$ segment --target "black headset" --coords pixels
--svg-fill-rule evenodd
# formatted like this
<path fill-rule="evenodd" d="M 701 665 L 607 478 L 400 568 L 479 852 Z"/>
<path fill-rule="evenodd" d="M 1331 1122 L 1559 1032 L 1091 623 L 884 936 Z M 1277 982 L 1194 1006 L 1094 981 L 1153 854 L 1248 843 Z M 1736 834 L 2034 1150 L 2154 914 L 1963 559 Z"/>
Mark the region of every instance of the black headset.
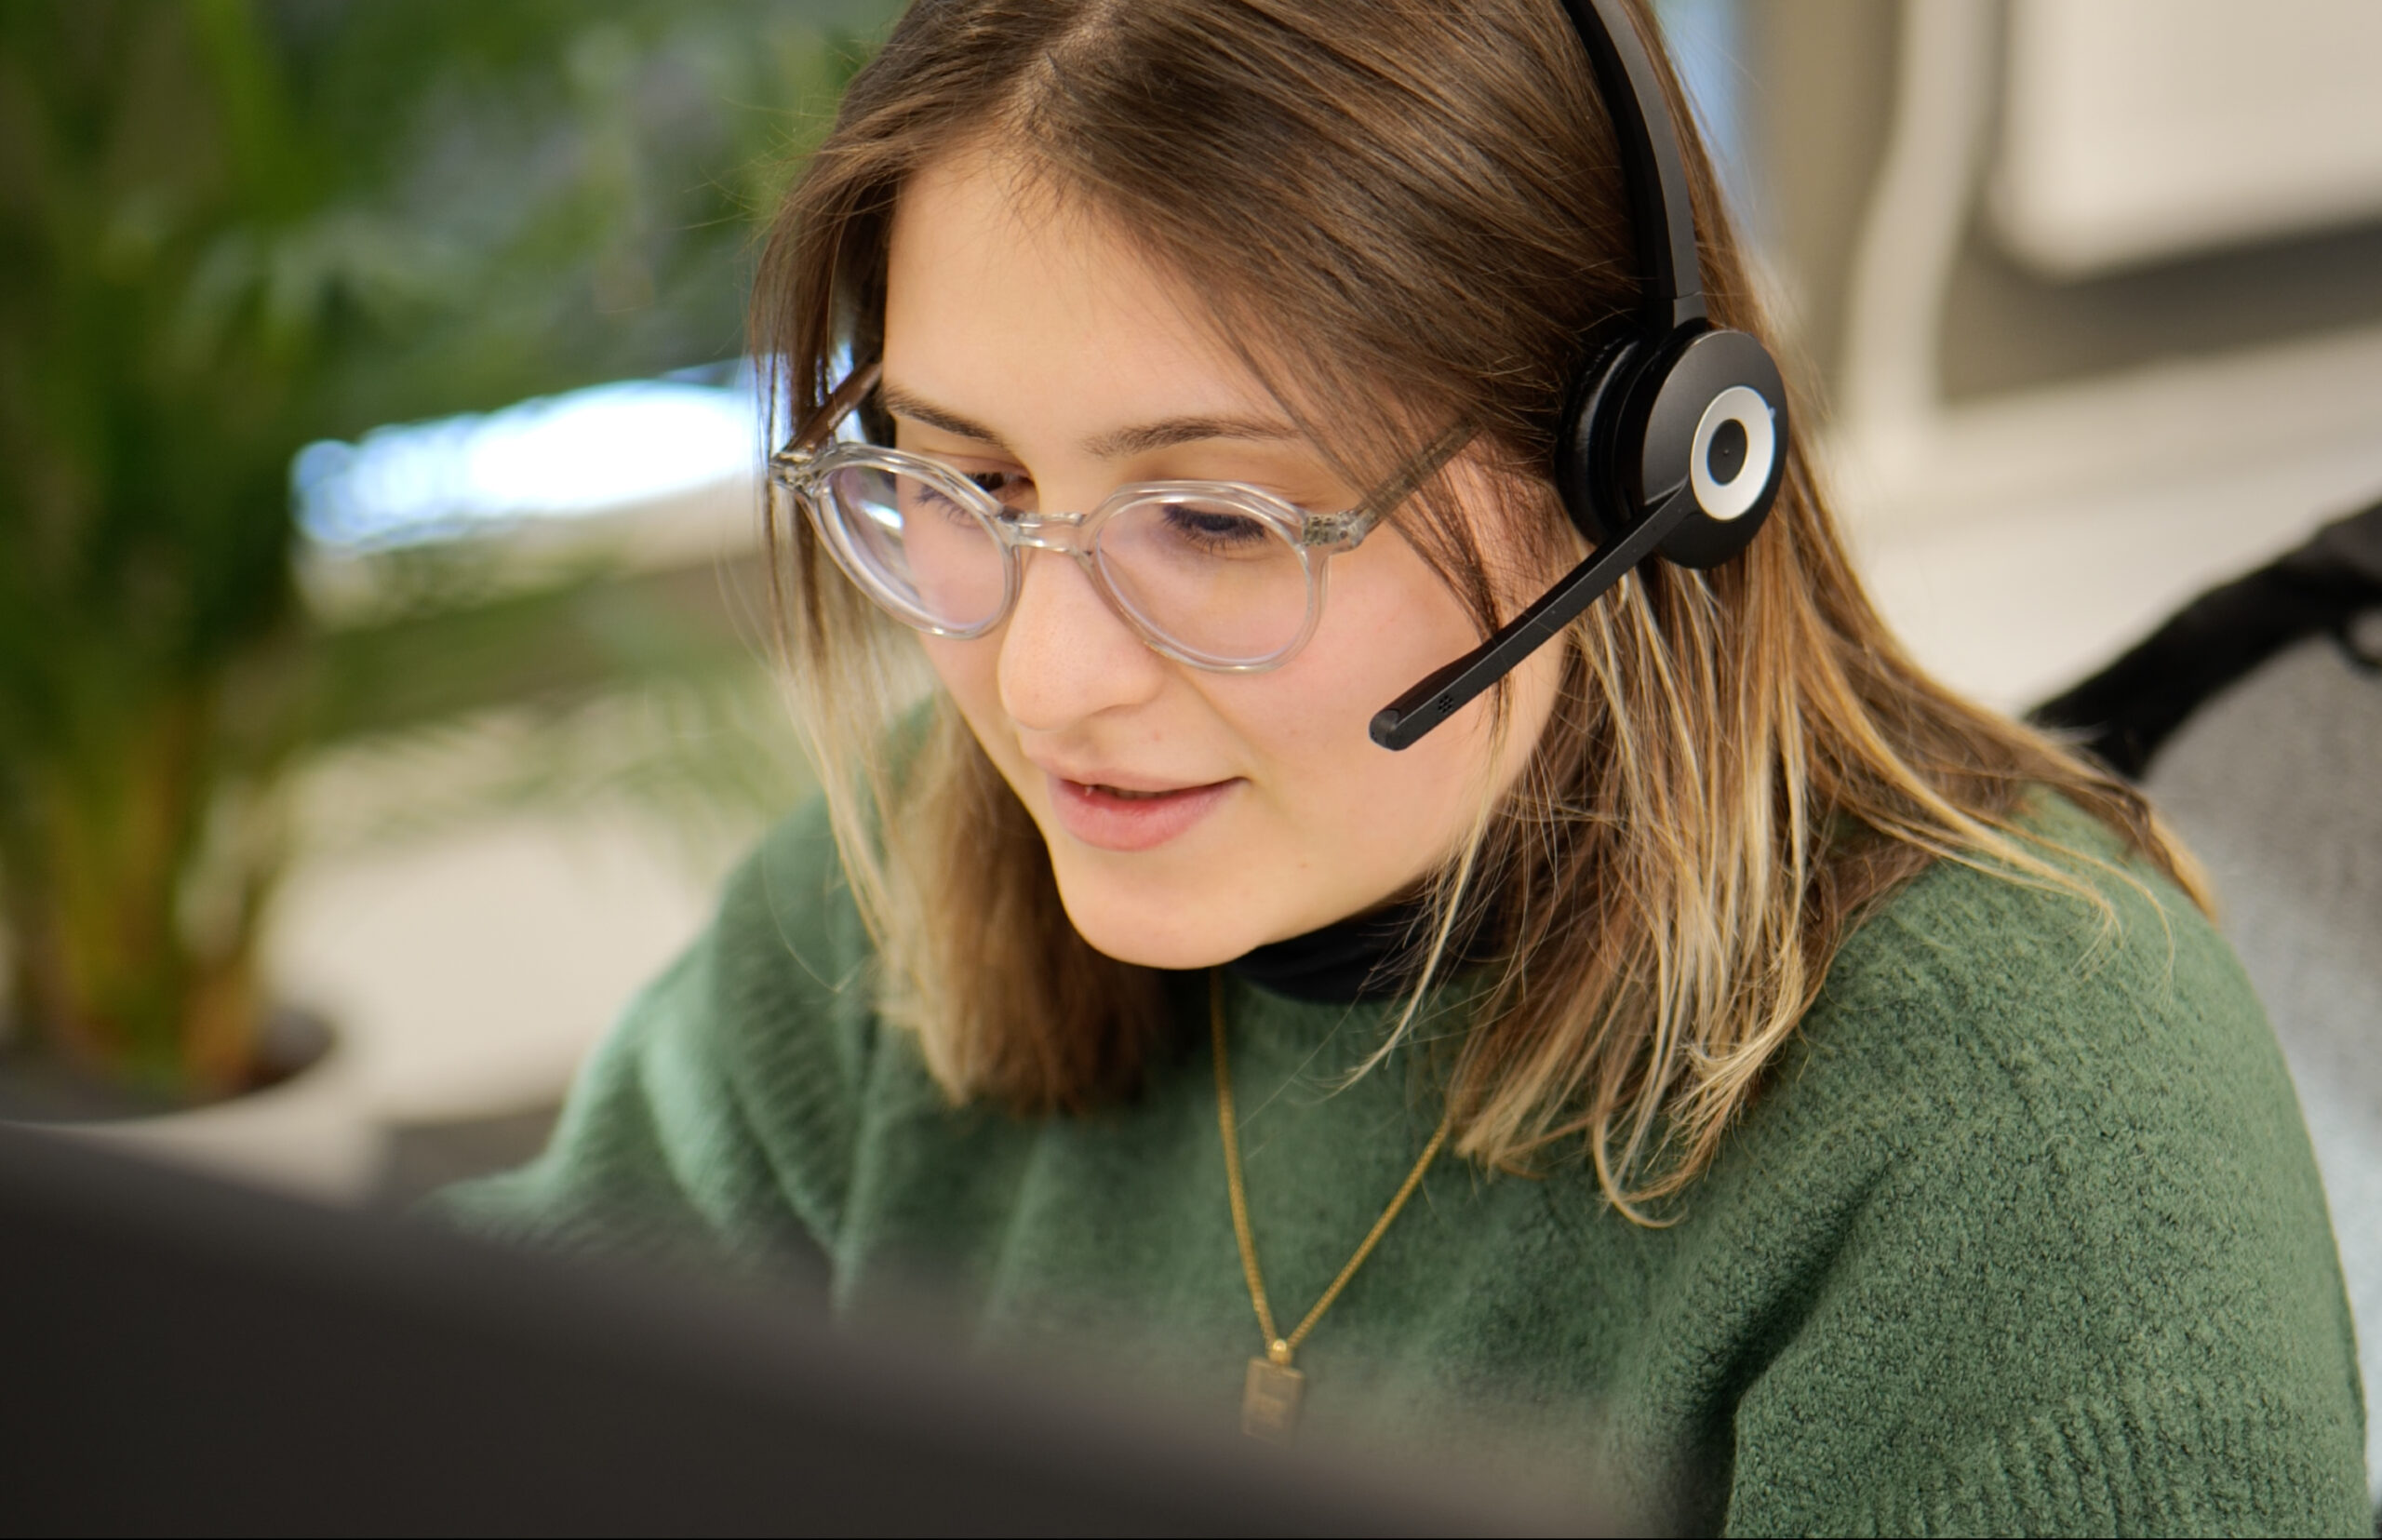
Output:
<path fill-rule="evenodd" d="M 1711 327 L 1703 293 L 1686 170 L 1665 97 L 1636 27 L 1618 0 L 1562 0 L 1588 56 L 1617 137 L 1641 280 L 1639 309 L 1591 334 L 1583 368 L 1568 393 L 1556 450 L 1555 481 L 1570 516 L 1597 550 L 1556 585 L 1473 651 L 1433 673 L 1372 718 L 1370 736 L 1386 749 L 1407 748 L 1521 663 L 1639 565 L 1655 556 L 1690 568 L 1716 567 L 1741 553 L 1758 531 L 1775 500 L 1785 462 L 1786 411 L 1781 373 L 1762 344 L 1746 332 Z"/>

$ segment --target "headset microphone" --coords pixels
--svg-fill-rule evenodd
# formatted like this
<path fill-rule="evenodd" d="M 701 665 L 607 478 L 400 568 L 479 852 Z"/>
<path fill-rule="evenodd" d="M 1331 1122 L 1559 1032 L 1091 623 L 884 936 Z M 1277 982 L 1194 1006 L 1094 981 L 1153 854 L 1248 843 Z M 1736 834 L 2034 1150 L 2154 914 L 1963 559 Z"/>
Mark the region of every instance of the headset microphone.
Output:
<path fill-rule="evenodd" d="M 1701 284 L 1684 162 L 1654 68 L 1621 0 L 1562 0 L 1593 65 L 1618 141 L 1642 279 L 1640 308 L 1589 338 L 1585 368 L 1569 392 L 1557 449 L 1556 483 L 1571 518 L 1597 550 L 1546 594 L 1471 652 L 1427 676 L 1372 718 L 1371 737 L 1386 749 L 1406 749 L 1513 669 L 1640 564 L 1656 556 L 1690 568 L 1716 567 L 1740 554 L 1758 531 L 1774 501 L 1783 471 L 1786 419 L 1783 381 L 1766 348 L 1747 332 L 1710 327 Z"/>

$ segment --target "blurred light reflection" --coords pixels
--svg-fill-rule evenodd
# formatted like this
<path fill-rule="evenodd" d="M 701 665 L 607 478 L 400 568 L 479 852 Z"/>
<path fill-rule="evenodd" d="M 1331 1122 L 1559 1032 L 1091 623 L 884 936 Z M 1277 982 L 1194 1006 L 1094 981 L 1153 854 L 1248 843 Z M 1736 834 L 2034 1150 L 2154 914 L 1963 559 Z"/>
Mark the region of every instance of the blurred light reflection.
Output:
<path fill-rule="evenodd" d="M 314 546 L 339 552 L 383 550 L 492 530 L 524 519 L 570 517 L 607 512 L 752 475 L 759 448 L 757 408 L 749 371 L 709 368 L 677 378 L 621 382 L 527 401 L 500 410 L 375 429 L 358 442 L 319 441 L 303 448 L 292 462 L 292 487 L 301 529 Z"/>

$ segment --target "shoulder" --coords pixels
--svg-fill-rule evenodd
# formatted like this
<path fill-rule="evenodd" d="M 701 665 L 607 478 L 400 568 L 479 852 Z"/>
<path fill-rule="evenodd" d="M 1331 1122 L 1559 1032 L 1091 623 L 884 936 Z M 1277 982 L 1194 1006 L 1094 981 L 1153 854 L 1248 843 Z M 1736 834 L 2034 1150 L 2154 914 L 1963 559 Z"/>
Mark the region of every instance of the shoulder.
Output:
<path fill-rule="evenodd" d="M 2048 1128 L 2094 1106 L 2112 1117 L 2154 1118 L 2218 1110 L 2296 1131 L 2297 1112 L 2283 1063 L 2246 976 L 2215 926 L 2167 878 L 2068 801 L 2044 796 L 2023 825 L 2067 887 L 1988 866 L 1941 860 L 1879 907 L 1840 945 L 1794 1054 L 1802 1073 L 1876 1080 L 1890 1096 L 1960 1086 L 1979 1113 Z"/>
<path fill-rule="evenodd" d="M 724 880 L 710 923 L 685 953 L 630 1002 L 602 1052 L 637 1051 L 662 1064 L 679 1065 L 724 1095 L 733 1095 L 745 1120 L 765 1133 L 788 1120 L 825 1113 L 863 1080 L 876 1039 L 872 947 L 849 889 L 823 799 L 814 797 L 769 832 Z"/>
<path fill-rule="evenodd" d="M 2249 981 L 2221 934 L 2175 885 L 2070 803 L 2046 797 L 2026 822 L 2041 855 L 2074 884 L 2066 888 L 1989 867 L 1942 860 L 1881 905 L 1842 944 L 1770 1093 L 1785 1121 L 1867 1130 L 1871 1159 L 1907 1162 L 1921 1149 L 2027 1159 L 2054 1186 L 2045 1196 L 2077 1214 L 2197 1188 L 2199 1199 L 2297 1214 L 2322 1232 L 2322 1212 L 2290 1075 Z"/>
<path fill-rule="evenodd" d="M 1925 1495 L 2085 1480 L 2165 1513 L 2235 1511 L 2209 1483 L 2265 1491 L 2281 1480 L 2328 1515 L 2356 1507 L 2357 1405 L 2353 1348 L 2325 1208 L 2288 1074 L 2257 1002 L 2222 938 L 2181 893 L 2073 807 L 2050 802 L 2029 821 L 2049 856 L 2087 889 L 2085 896 L 1942 861 L 1877 910 L 1840 947 L 1824 991 L 1693 1204 L 1699 1255 L 1761 1260 L 1760 1372 L 1737 1408 L 1744 1507 L 1793 1528 L 1860 1488 L 1903 1523 Z M 1870 1478 L 1824 1492 L 1818 1470 L 1870 1471 Z"/>
<path fill-rule="evenodd" d="M 872 1037 L 874 947 L 852 896 L 823 799 L 816 795 L 771 830 L 726 881 L 709 935 L 711 1006 L 729 1047 L 741 1053 L 763 1057 L 786 1043 L 786 1027 L 797 1021 L 837 1024 L 829 1050 L 840 1057 L 863 1056 Z"/>
<path fill-rule="evenodd" d="M 771 830 L 726 881 L 711 929 L 682 966 L 689 971 L 675 1009 L 656 1026 L 710 1066 L 717 1094 L 733 1099 L 739 1120 L 793 1189 L 812 1189 L 823 1220 L 837 1206 L 863 1098 L 882 1037 L 876 1009 L 875 953 L 848 882 L 823 797 L 815 797 Z"/>
<path fill-rule="evenodd" d="M 786 1253 L 829 1246 L 841 1223 L 865 1092 L 879 1046 L 868 937 L 848 889 L 823 803 L 815 798 L 769 833 L 726 881 L 712 922 L 675 963 L 637 994 L 582 1070 L 547 1150 L 531 1167 L 448 1194 L 441 1205 L 450 1215 L 485 1231 L 610 1249 Z"/>

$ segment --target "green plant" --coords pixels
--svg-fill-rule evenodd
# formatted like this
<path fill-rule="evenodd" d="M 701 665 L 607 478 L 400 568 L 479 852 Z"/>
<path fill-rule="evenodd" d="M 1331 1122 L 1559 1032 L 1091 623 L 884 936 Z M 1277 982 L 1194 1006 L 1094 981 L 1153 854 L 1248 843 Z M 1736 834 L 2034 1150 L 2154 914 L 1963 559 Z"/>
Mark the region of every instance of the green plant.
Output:
<path fill-rule="evenodd" d="M 292 582 L 291 455 L 307 441 L 730 355 L 737 349 L 750 216 L 819 126 L 861 50 L 848 31 L 878 19 L 868 4 L 800 10 L 748 0 L 686 8 L 662 0 L 31 1 L 0 7 L 0 904 L 16 1024 L 69 1063 L 181 1098 L 221 1094 L 250 1080 L 261 1006 L 257 940 L 288 849 L 290 774 L 325 744 L 429 725 L 501 701 L 566 704 L 627 678 L 694 678 L 744 658 L 728 634 L 640 583 L 592 573 L 504 593 L 475 582 L 470 554 L 419 559 L 406 603 L 339 627 L 310 614 Z"/>

